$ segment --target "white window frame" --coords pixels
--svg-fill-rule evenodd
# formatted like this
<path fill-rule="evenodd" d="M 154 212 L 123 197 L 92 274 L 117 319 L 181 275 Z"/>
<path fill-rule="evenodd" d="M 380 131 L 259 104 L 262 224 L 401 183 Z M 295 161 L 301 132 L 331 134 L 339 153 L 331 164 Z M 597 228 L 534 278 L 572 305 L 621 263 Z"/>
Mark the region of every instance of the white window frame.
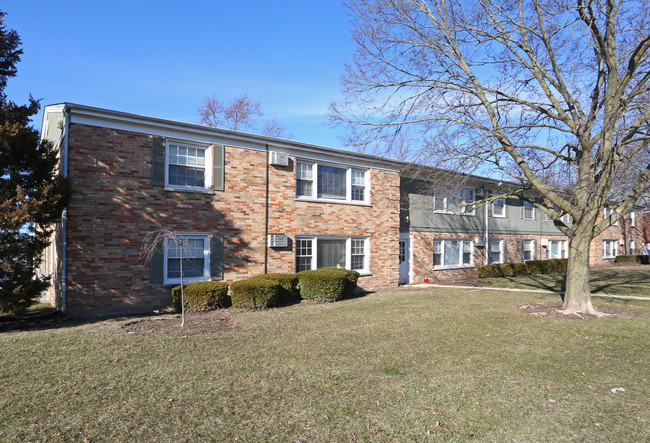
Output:
<path fill-rule="evenodd" d="M 547 251 L 547 259 L 554 259 L 552 258 L 558 259 L 567 258 L 567 241 L 565 240 L 550 240 L 549 238 L 548 242 Z M 551 255 L 552 247 L 552 243 L 558 243 L 559 247 L 560 257 L 552 257 Z"/>
<path fill-rule="evenodd" d="M 603 259 L 612 259 L 616 257 L 617 255 L 617 251 L 618 241 L 616 240 L 603 240 Z"/>
<path fill-rule="evenodd" d="M 182 141 L 168 139 L 166 142 L 165 155 L 165 189 L 184 191 L 206 192 L 210 192 L 212 187 L 213 163 L 211 146 Z M 198 187 L 173 184 L 169 183 L 170 150 L 170 149 L 171 145 L 176 146 L 200 150 L 204 150 L 204 186 Z"/>
<path fill-rule="evenodd" d="M 536 241 L 533 239 L 526 239 L 522 240 L 522 262 L 524 262 L 537 259 L 536 258 Z M 531 258 L 527 259 L 525 257 L 526 248 L 526 244 L 528 241 L 531 246 L 530 250 L 530 254 Z"/>
<path fill-rule="evenodd" d="M 499 264 L 504 263 L 504 240 L 496 239 L 490 239 L 489 241 L 488 254 L 489 264 Z M 492 252 L 498 252 L 499 256 L 498 261 L 492 261 Z M 493 250 L 492 247 L 495 242 L 498 246 L 498 250 L 496 251 Z"/>
<path fill-rule="evenodd" d="M 505 218 L 506 216 L 506 199 L 504 198 L 496 198 L 492 203 L 492 217 L 499 218 Z M 501 201 L 502 203 L 503 204 L 498 206 L 502 206 L 502 213 L 500 214 L 495 211 L 496 201 Z"/>
<path fill-rule="evenodd" d="M 471 216 L 475 216 L 476 210 L 474 205 L 468 205 L 476 201 L 475 196 L 475 189 L 470 187 L 466 187 L 461 189 L 457 195 L 449 197 L 443 196 L 438 197 L 434 192 L 434 213 L 453 214 Z M 456 205 L 457 211 L 450 210 L 449 207 L 450 200 L 458 200 L 460 205 L 468 204 L 467 206 Z M 436 209 L 436 203 L 437 199 L 442 199 L 442 209 Z M 443 195 L 450 192 L 447 188 L 441 192 Z"/>
<path fill-rule="evenodd" d="M 322 162 L 317 162 L 309 160 L 296 159 L 295 190 L 295 200 L 320 201 L 335 203 L 360 204 L 369 204 L 369 193 L 370 188 L 369 183 L 369 170 L 359 167 L 354 167 L 347 165 Z M 318 196 L 318 166 L 333 167 L 346 170 L 346 195 L 344 199 L 326 198 Z M 298 164 L 311 166 L 312 184 L 312 190 L 311 195 L 298 195 Z M 352 191 L 352 186 L 362 186 L 357 184 L 353 184 L 352 171 L 356 171 L 362 173 L 363 177 L 363 192 L 364 196 L 363 200 L 353 200 Z"/>
<path fill-rule="evenodd" d="M 353 251 L 352 246 L 352 240 L 359 240 L 363 241 L 363 269 L 353 269 L 363 275 L 369 275 L 370 273 L 369 267 L 370 259 L 370 241 L 368 236 L 319 236 L 297 235 L 295 239 L 296 243 L 302 240 L 312 240 L 312 246 L 311 265 L 310 270 L 318 269 L 318 240 L 345 240 L 346 250 L 345 264 L 344 269 L 351 269 Z M 297 247 L 295 251 L 294 269 L 298 272 L 298 262 Z M 308 257 L 310 256 L 304 255 L 300 257 Z"/>
<path fill-rule="evenodd" d="M 629 241 L 628 250 L 628 255 L 635 255 L 636 249 L 635 240 L 631 240 Z"/>
<path fill-rule="evenodd" d="M 434 239 L 433 254 L 436 255 L 436 244 L 440 244 L 440 260 L 441 264 L 432 266 L 434 270 L 442 269 L 446 269 L 469 268 L 474 267 L 474 244 L 473 240 L 465 238 L 453 238 L 449 239 Z M 459 264 L 445 264 L 445 242 L 451 242 L 455 241 L 459 242 Z M 469 244 L 470 252 L 469 250 L 470 260 L 469 264 L 463 264 L 464 244 Z"/>
<path fill-rule="evenodd" d="M 603 218 L 606 219 L 613 215 L 615 211 L 614 210 L 607 207 L 603 208 Z M 609 224 L 612 226 L 618 226 L 618 219 L 616 222 Z"/>
<path fill-rule="evenodd" d="M 203 275 L 199 277 L 187 278 L 183 278 L 183 283 L 187 283 L 201 281 L 206 281 L 210 280 L 210 234 L 204 233 L 179 233 L 178 235 L 184 239 L 203 239 L 204 243 L 203 257 L 204 259 Z M 166 285 L 176 285 L 180 284 L 180 278 L 174 278 L 172 279 L 168 278 L 168 244 L 170 240 L 166 239 L 164 245 L 164 262 L 163 271 L 164 275 L 163 282 Z M 189 257 L 184 257 L 184 259 Z"/>
<path fill-rule="evenodd" d="M 530 202 L 524 200 L 523 202 L 522 211 L 522 219 L 527 220 L 535 220 L 536 213 L 536 209 L 534 204 Z M 526 215 L 526 211 L 527 209 L 531 209 L 531 217 L 527 217 Z"/>
<path fill-rule="evenodd" d="M 630 211 L 629 214 L 629 226 L 632 227 L 636 227 L 636 212 L 634 211 Z"/>

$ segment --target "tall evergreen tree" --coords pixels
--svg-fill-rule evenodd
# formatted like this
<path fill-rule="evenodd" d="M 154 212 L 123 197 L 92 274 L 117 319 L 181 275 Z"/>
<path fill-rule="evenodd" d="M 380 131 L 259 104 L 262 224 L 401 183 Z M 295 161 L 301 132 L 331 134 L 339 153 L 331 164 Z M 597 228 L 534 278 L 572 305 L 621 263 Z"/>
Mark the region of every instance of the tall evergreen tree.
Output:
<path fill-rule="evenodd" d="M 36 114 L 40 107 L 39 101 L 29 96 L 29 104 L 20 106 L 9 100 L 4 92 L 8 78 L 15 76 L 22 52 L 20 38 L 15 30 L 6 29 L 4 25 L 5 13 L 0 11 L 0 311 L 19 314 L 32 304 L 49 284 L 49 278 L 36 276 L 36 269 L 40 263 L 41 254 L 48 244 L 55 223 L 60 220 L 71 193 L 68 180 L 56 174 L 58 160 L 57 152 L 50 142 L 39 140 L 39 132 L 30 124 L 30 118 Z"/>

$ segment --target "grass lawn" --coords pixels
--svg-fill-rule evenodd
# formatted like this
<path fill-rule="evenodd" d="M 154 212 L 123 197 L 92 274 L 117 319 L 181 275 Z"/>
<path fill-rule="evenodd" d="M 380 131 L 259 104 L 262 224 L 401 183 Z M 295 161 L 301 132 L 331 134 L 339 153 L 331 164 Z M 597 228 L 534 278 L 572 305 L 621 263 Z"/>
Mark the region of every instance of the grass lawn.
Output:
<path fill-rule="evenodd" d="M 398 290 L 330 304 L 302 304 L 273 310 L 232 314 L 229 327 L 211 335 L 179 337 L 127 335 L 125 325 L 135 319 L 114 319 L 43 330 L 26 330 L 0 333 L 0 440 L 47 441 L 346 441 L 640 441 L 647 440 L 650 421 L 648 368 L 650 364 L 650 302 L 595 299 L 597 308 L 617 307 L 642 312 L 643 317 L 577 320 L 536 317 L 517 311 L 522 305 L 560 301 L 553 295 L 441 288 L 426 290 Z M 611 388 L 625 388 L 625 392 L 611 393 Z"/>
<path fill-rule="evenodd" d="M 619 295 L 650 296 L 650 266 L 630 266 L 591 270 L 591 289 L 592 293 Z M 548 274 L 546 275 L 534 275 L 515 277 L 480 279 L 491 287 L 534 289 L 545 289 L 555 291 L 564 291 L 566 287 L 566 274 Z"/>

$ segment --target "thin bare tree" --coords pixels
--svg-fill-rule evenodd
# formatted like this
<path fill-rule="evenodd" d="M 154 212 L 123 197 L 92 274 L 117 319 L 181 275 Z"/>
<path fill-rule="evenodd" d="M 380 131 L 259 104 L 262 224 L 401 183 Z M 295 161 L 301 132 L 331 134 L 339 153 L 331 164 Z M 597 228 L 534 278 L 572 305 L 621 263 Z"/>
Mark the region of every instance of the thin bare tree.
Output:
<path fill-rule="evenodd" d="M 150 262 L 154 254 L 163 252 L 167 242 L 172 242 L 179 247 L 180 253 L 180 277 L 181 299 L 181 328 L 184 328 L 185 322 L 185 311 L 183 279 L 183 270 L 184 252 L 189 252 L 187 242 L 185 242 L 182 235 L 178 234 L 175 230 L 168 228 L 162 228 L 158 230 L 149 232 L 145 236 L 141 248 L 140 255 L 140 259 L 146 263 Z"/>
<path fill-rule="evenodd" d="M 438 166 L 471 172 L 490 165 L 492 176 L 507 178 L 518 185 L 512 195 L 531 202 L 553 220 L 556 227 L 569 238 L 569 260 L 564 308 L 567 312 L 600 314 L 592 307 L 589 285 L 589 251 L 591 240 L 631 209 L 649 183 L 650 109 L 647 98 L 650 90 L 650 7 L 645 0 L 351 0 L 346 3 L 352 14 L 352 35 L 357 48 L 342 77 L 344 100 L 331 106 L 333 121 L 347 125 L 359 144 L 368 143 L 409 127 L 410 138 L 419 140 L 417 155 Z M 636 164 L 637 168 L 626 168 L 628 185 L 613 203 L 610 194 L 624 165 Z M 598 220 L 607 204 L 614 210 L 608 219 Z M 566 225 L 561 218 L 565 212 L 571 215 L 574 224 Z"/>

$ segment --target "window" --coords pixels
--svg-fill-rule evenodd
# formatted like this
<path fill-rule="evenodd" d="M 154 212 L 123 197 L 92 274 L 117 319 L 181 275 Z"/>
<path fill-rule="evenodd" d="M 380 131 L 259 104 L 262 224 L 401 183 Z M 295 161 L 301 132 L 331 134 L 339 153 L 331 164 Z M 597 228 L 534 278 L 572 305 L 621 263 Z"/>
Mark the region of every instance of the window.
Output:
<path fill-rule="evenodd" d="M 563 213 L 560 218 L 562 222 L 566 225 L 568 225 L 571 223 L 572 219 L 572 217 L 567 213 Z M 551 217 L 547 214 L 546 215 L 546 220 L 547 222 L 552 221 Z M 555 208 L 556 211 L 560 210 L 556 208 Z"/>
<path fill-rule="evenodd" d="M 164 284 L 179 284 L 181 273 L 181 252 L 183 260 L 182 264 L 183 272 L 183 282 L 205 281 L 210 279 L 209 268 L 209 262 L 210 246 L 209 235 L 199 234 L 187 234 L 182 236 L 183 241 L 181 245 L 176 244 L 173 240 L 166 240 L 164 254 Z"/>
<path fill-rule="evenodd" d="M 630 240 L 629 243 L 629 250 L 628 254 L 630 255 L 634 255 L 636 254 L 635 241 L 636 240 Z"/>
<path fill-rule="evenodd" d="M 335 267 L 339 267 L 354 270 L 361 272 L 368 272 L 367 238 L 325 237 L 296 237 L 296 272 L 306 270 Z"/>
<path fill-rule="evenodd" d="M 603 218 L 606 219 L 610 217 L 614 212 L 614 210 L 610 208 L 604 208 L 603 211 Z M 615 223 L 609 223 L 614 226 L 618 226 L 618 219 Z"/>
<path fill-rule="evenodd" d="M 173 189 L 206 190 L 210 190 L 210 172 L 211 168 L 206 168 L 206 164 L 210 164 L 208 157 L 208 149 L 204 146 L 168 141 L 166 153 L 166 186 Z"/>
<path fill-rule="evenodd" d="M 615 240 L 604 240 L 603 243 L 603 257 L 604 259 L 608 259 L 615 258 L 617 254 L 617 241 Z"/>
<path fill-rule="evenodd" d="M 566 240 L 549 240 L 548 244 L 548 248 L 547 255 L 549 259 L 567 258 L 567 244 Z"/>
<path fill-rule="evenodd" d="M 533 203 L 528 201 L 524 201 L 523 204 L 523 216 L 522 214 L 523 219 L 531 220 L 535 220 L 535 207 Z"/>
<path fill-rule="evenodd" d="M 635 211 L 630 211 L 629 216 L 629 226 L 631 227 L 635 227 L 636 225 L 636 215 Z"/>
<path fill-rule="evenodd" d="M 530 260 L 534 260 L 535 254 L 535 241 L 533 240 L 523 240 L 522 243 L 522 258 L 524 262 Z"/>
<path fill-rule="evenodd" d="M 506 217 L 506 200 L 503 198 L 497 198 L 499 199 L 495 199 L 492 203 L 492 216 L 495 217 L 502 217 L 500 218 Z"/>
<path fill-rule="evenodd" d="M 298 161 L 296 167 L 296 198 L 320 199 L 332 201 L 361 202 L 367 202 L 367 171 L 364 170 L 305 162 Z"/>
<path fill-rule="evenodd" d="M 475 215 L 475 208 L 471 203 L 475 203 L 475 190 L 472 188 L 464 188 L 455 195 L 448 197 L 445 194 L 451 192 L 447 189 L 440 190 L 434 197 L 434 211 L 451 214 Z"/>
<path fill-rule="evenodd" d="M 406 260 L 406 241 L 400 239 L 399 244 L 399 263 L 404 263 Z"/>
<path fill-rule="evenodd" d="M 503 240 L 490 240 L 489 251 L 489 264 L 498 263 L 503 263 Z"/>
<path fill-rule="evenodd" d="M 470 240 L 434 240 L 434 268 L 457 267 L 467 267 L 472 266 L 473 260 L 473 242 Z"/>

